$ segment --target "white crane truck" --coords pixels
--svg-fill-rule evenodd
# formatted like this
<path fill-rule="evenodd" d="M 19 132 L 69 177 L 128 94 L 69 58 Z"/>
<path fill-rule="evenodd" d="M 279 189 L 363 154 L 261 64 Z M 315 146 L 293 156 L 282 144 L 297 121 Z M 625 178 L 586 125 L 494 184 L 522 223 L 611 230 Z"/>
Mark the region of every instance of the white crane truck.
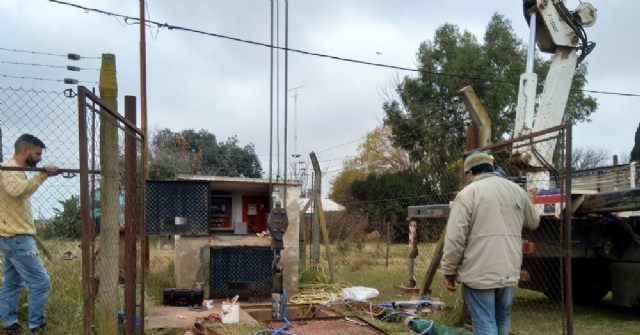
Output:
<path fill-rule="evenodd" d="M 565 291 L 573 301 L 587 302 L 601 299 L 611 291 L 613 304 L 624 306 L 640 306 L 640 228 L 640 190 L 636 184 L 638 180 L 638 167 L 633 163 L 573 172 L 568 193 L 555 196 L 555 200 L 540 206 L 541 224 L 537 231 L 524 231 L 523 260 L 520 287 L 541 292 L 551 298 L 558 299 L 562 297 L 564 287 L 572 287 L 572 291 Z M 584 28 L 593 25 L 596 19 L 596 9 L 588 3 L 582 3 L 573 11 L 568 10 L 563 0 L 523 0 L 523 8 L 530 30 L 526 72 L 521 75 L 515 124 L 514 138 L 552 128 L 562 124 L 576 66 L 591 52 L 595 45 L 587 40 Z M 549 162 L 553 161 L 554 150 L 544 150 L 536 146 L 555 147 L 555 138 L 543 143 L 514 145 L 509 162 L 522 170 L 526 176 L 523 187 L 536 187 L 543 190 L 555 188 L 548 172 Z M 553 54 L 542 94 L 537 95 L 537 76 L 533 70 L 535 43 L 541 52 Z M 409 206 L 408 212 L 410 221 L 426 218 L 447 218 L 449 205 Z M 441 255 L 441 242 L 432 262 L 423 290 L 428 291 Z M 410 261 L 410 282 L 414 282 L 413 273 Z M 558 212 L 568 204 L 570 212 Z M 550 239 L 549 234 L 558 234 Z M 571 262 L 562 262 L 570 257 Z M 568 221 L 566 213 L 571 213 Z M 477 116 L 473 120 L 483 119 Z M 548 195 L 539 196 L 553 198 Z"/>

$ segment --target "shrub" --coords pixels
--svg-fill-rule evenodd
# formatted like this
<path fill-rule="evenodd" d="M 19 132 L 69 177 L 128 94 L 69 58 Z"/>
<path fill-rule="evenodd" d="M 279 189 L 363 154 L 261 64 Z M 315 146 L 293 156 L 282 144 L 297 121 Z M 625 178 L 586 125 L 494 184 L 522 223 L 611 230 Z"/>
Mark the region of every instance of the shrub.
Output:
<path fill-rule="evenodd" d="M 53 219 L 49 221 L 40 221 L 36 222 L 36 225 L 41 232 L 43 237 L 49 239 L 53 238 L 72 239 L 79 239 L 81 234 L 81 227 L 80 204 L 78 196 L 72 196 L 71 198 L 58 202 L 62 205 L 62 209 L 56 208 L 53 209 L 55 214 Z"/>

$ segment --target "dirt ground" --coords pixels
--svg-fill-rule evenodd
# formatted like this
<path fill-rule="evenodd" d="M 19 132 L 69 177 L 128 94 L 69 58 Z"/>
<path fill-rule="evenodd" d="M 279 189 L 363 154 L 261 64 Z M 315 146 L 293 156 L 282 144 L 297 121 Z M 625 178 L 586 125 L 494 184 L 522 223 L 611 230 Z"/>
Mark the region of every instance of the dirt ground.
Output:
<path fill-rule="evenodd" d="M 213 308 L 201 311 L 196 311 L 192 310 L 188 307 L 162 306 L 156 306 L 150 307 L 145 311 L 146 317 L 146 322 L 145 329 L 157 329 L 180 328 L 189 329 L 195 321 L 207 322 L 207 317 L 211 317 L 211 314 L 215 313 L 220 317 L 222 317 L 221 301 L 215 301 Z M 239 323 L 246 324 L 258 324 L 258 322 L 245 311 L 240 304 L 239 317 Z"/>

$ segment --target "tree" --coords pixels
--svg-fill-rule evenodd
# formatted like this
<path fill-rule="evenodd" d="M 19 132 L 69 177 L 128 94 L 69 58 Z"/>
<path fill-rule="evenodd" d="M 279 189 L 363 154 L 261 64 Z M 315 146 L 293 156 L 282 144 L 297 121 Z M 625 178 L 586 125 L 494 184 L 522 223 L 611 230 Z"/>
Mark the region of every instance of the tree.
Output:
<path fill-rule="evenodd" d="M 416 166 L 411 161 L 406 150 L 395 148 L 391 140 L 392 132 L 388 126 L 383 125 L 376 128 L 371 132 L 367 134 L 365 141 L 359 147 L 359 154 L 355 157 L 354 162 L 359 169 L 367 173 L 398 172 L 406 170 Z"/>
<path fill-rule="evenodd" d="M 183 135 L 172 132 L 166 128 L 157 132 L 153 138 L 151 145 L 150 174 L 150 179 L 173 179 L 176 173 L 192 173 L 196 170 L 195 167 L 200 167 L 201 160 L 201 152 L 193 153 L 191 146 Z"/>
<path fill-rule="evenodd" d="M 76 239 L 80 238 L 81 230 L 81 225 L 80 204 L 78 196 L 72 196 L 72 197 L 63 201 L 58 201 L 62 208 L 63 209 L 53 208 L 54 212 L 54 218 L 45 228 L 44 234 L 48 237 L 52 237 L 68 239 Z"/>
<path fill-rule="evenodd" d="M 431 169 L 445 162 L 452 162 L 459 158 L 465 147 L 465 123 L 467 116 L 459 112 L 452 100 L 462 87 L 471 85 L 481 100 L 492 122 L 492 141 L 499 141 L 513 132 L 519 77 L 525 70 L 526 49 L 514 33 L 509 20 L 498 14 L 494 14 L 487 27 L 482 45 L 468 30 L 461 33 L 456 25 L 446 24 L 436 30 L 433 41 L 421 43 L 417 55 L 419 73 L 416 77 L 406 76 L 396 88 L 397 98 L 384 102 L 385 124 L 391 126 L 393 145 L 408 151 L 413 162 L 422 162 L 423 169 L 435 180 L 440 180 L 440 173 Z M 573 88 L 570 92 L 565 119 L 573 123 L 587 121 L 597 106 L 595 99 L 584 95 L 582 90 L 586 82 L 586 64 L 580 64 L 573 79 Z M 550 61 L 537 58 L 535 63 L 542 87 Z"/>
<path fill-rule="evenodd" d="M 358 153 L 355 157 L 349 158 L 344 162 L 342 171 L 332 182 L 332 187 L 329 196 L 332 199 L 343 204 L 349 204 L 355 200 L 351 194 L 351 183 L 356 180 L 360 180 L 366 178 L 368 174 L 380 174 L 386 172 L 398 172 L 410 169 L 416 165 L 409 159 L 408 153 L 405 150 L 393 147 L 391 139 L 391 129 L 383 124 L 367 134 L 365 140 L 358 148 Z"/>
<path fill-rule="evenodd" d="M 343 165 L 342 171 L 340 173 L 331 183 L 331 190 L 329 193 L 329 198 L 337 202 L 348 206 L 356 201 L 351 192 L 351 185 L 354 181 L 364 179 L 367 175 L 364 171 L 357 169 L 352 158 L 347 158 Z"/>
<path fill-rule="evenodd" d="M 367 217 L 371 229 L 381 229 L 384 224 L 392 224 L 394 231 L 399 232 L 402 237 L 406 237 L 406 226 L 405 219 L 407 215 L 407 206 L 421 204 L 425 202 L 426 195 L 431 193 L 429 184 L 425 183 L 419 172 L 415 170 L 403 170 L 405 171 L 393 172 L 389 171 L 378 174 L 368 174 L 366 178 L 353 181 L 351 185 L 351 193 L 356 201 L 350 207 L 357 212 Z"/>
<path fill-rule="evenodd" d="M 635 142 L 630 154 L 630 161 L 639 161 L 640 159 L 640 123 L 635 134 Z"/>
<path fill-rule="evenodd" d="M 255 152 L 254 145 L 250 144 L 243 147 L 238 146 L 239 140 L 234 135 L 225 142 L 217 142 L 215 135 L 203 129 L 197 132 L 192 129 L 184 130 L 179 133 L 174 133 L 170 130 L 165 128 L 156 133 L 151 144 L 150 179 L 173 179 L 176 174 L 204 174 L 237 177 L 244 177 L 259 178 L 262 174 L 261 164 Z"/>
<path fill-rule="evenodd" d="M 602 149 L 597 149 L 586 147 L 577 147 L 572 149 L 572 154 L 571 165 L 574 169 L 579 170 L 590 169 L 604 166 L 608 163 L 609 154 L 606 150 Z"/>

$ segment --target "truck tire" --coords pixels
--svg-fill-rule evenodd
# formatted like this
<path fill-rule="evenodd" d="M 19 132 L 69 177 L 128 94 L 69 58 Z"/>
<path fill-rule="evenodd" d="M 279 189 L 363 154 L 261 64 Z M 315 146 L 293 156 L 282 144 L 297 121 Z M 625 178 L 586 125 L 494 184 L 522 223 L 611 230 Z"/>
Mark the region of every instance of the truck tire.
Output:
<path fill-rule="evenodd" d="M 598 302 L 607 295 L 609 291 L 605 289 L 601 288 L 580 286 L 573 286 L 573 299 L 574 303 L 585 304 L 595 303 Z"/>

